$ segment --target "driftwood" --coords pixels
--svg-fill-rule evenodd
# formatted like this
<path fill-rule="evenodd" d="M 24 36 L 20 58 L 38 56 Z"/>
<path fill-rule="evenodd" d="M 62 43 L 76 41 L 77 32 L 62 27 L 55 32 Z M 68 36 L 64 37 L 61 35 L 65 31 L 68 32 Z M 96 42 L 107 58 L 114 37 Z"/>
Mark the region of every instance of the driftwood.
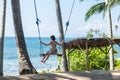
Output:
<path fill-rule="evenodd" d="M 66 49 L 86 49 L 86 45 L 88 49 L 89 48 L 102 47 L 109 46 L 111 44 L 118 44 L 119 46 L 120 42 L 120 39 L 116 39 L 104 38 L 96 38 L 88 39 L 83 38 L 79 38 L 66 42 L 65 43 Z"/>

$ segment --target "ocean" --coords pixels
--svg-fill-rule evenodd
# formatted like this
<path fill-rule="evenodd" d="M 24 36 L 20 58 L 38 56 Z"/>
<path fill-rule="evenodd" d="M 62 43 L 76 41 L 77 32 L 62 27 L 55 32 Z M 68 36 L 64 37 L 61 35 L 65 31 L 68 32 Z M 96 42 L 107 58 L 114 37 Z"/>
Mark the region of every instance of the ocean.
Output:
<path fill-rule="evenodd" d="M 50 47 L 48 46 L 46 46 L 42 45 L 42 49 L 40 49 L 40 45 L 39 38 L 35 37 L 26 37 L 25 39 L 27 47 L 29 57 L 34 67 L 37 71 L 50 70 L 48 71 L 57 69 L 58 65 L 58 60 L 57 56 L 53 55 L 50 56 L 48 60 L 47 60 L 45 64 L 43 63 L 41 63 L 42 56 L 40 56 L 40 54 L 46 53 L 47 49 L 48 51 Z M 3 71 L 5 75 L 18 75 L 18 58 L 17 53 L 16 42 L 14 37 L 5 37 L 4 46 L 4 58 Z M 50 39 L 48 38 L 41 38 L 43 42 L 44 42 L 48 43 Z M 59 42 L 59 41 L 58 37 L 56 40 Z M 69 40 L 72 38 L 67 38 L 67 40 Z M 59 48 L 59 46 L 56 47 Z M 57 51 L 60 52 L 60 50 Z"/>
<path fill-rule="evenodd" d="M 40 51 L 41 49 L 40 50 L 40 45 L 39 38 L 35 37 L 26 37 L 25 39 L 26 43 L 29 56 L 30 59 L 34 67 L 38 72 L 46 70 L 53 71 L 56 69 L 57 69 L 58 65 L 58 60 L 57 56 L 53 55 L 51 55 L 45 64 L 43 63 L 41 63 L 41 61 L 42 57 L 38 55 L 42 54 L 40 53 L 45 53 L 48 49 L 49 51 L 49 46 L 46 46 L 42 45 L 42 50 L 44 51 Z M 14 37 L 5 37 L 4 46 L 4 61 L 3 70 L 5 75 L 18 75 L 18 58 L 17 53 L 16 42 Z M 48 43 L 50 39 L 48 38 L 41 38 L 42 40 L 43 41 L 47 43 L 47 41 Z M 120 52 L 120 48 L 119 46 L 115 46 L 118 51 Z M 120 58 L 120 53 L 115 56 L 115 57 Z M 68 39 L 64 39 L 67 41 L 73 39 L 71 38 L 66 38 Z M 57 40 L 58 41 L 59 41 L 58 37 Z M 60 50 L 57 51 L 60 52 Z M 59 48 L 58 46 L 57 48 Z"/>

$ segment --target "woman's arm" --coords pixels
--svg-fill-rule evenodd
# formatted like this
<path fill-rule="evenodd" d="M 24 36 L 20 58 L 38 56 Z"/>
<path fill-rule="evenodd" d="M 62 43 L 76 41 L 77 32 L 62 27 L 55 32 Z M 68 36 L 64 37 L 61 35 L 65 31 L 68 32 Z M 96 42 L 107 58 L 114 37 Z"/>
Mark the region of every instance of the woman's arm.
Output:
<path fill-rule="evenodd" d="M 39 42 L 42 43 L 42 44 L 47 46 L 50 45 L 51 42 L 47 43 L 45 43 L 42 41 Z"/>
<path fill-rule="evenodd" d="M 63 46 L 61 45 L 65 42 L 64 41 L 63 39 L 61 43 L 60 41 L 60 43 L 56 41 L 57 44 L 61 46 Z"/>

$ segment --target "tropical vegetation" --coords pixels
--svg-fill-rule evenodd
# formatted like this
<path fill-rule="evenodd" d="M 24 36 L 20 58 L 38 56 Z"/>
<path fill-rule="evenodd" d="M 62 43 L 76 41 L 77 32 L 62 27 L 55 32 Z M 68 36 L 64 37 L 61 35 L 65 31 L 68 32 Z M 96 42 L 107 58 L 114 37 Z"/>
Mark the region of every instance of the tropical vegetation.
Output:
<path fill-rule="evenodd" d="M 20 75 L 27 74 L 37 73 L 36 69 L 33 66 L 29 58 L 28 52 L 27 50 L 25 41 L 24 36 L 22 25 L 21 12 L 20 8 L 20 4 L 19 0 L 11 0 L 12 11 L 13 17 L 14 26 L 16 41 L 18 50 L 19 66 L 19 73 Z M 115 68 L 120 68 L 120 60 L 114 60 L 114 56 L 117 51 L 113 49 L 113 45 L 110 46 L 112 47 L 110 51 L 111 51 L 110 54 L 107 53 L 109 48 L 108 46 L 106 47 L 100 48 L 104 51 L 99 50 L 101 49 L 96 48 L 91 51 L 89 55 L 88 53 L 88 70 L 113 70 L 115 65 Z M 112 25 L 112 21 L 111 8 L 113 8 L 115 6 L 120 5 L 120 0 L 105 0 L 104 2 L 98 3 L 97 4 L 92 6 L 88 11 L 85 16 L 85 20 L 87 21 L 91 16 L 97 13 L 99 13 L 103 12 L 103 16 L 105 17 L 105 12 L 107 16 L 108 28 L 109 28 L 108 31 L 109 35 L 108 35 L 109 38 L 113 38 Z M 69 68 L 71 71 L 82 70 L 86 70 L 86 52 L 85 50 L 79 51 L 81 50 L 73 50 L 69 55 Z M 0 27 L 0 76 L 3 76 L 3 54 L 4 36 L 5 26 L 6 8 L 6 0 L 2 0 L 3 4 L 2 9 L 3 9 L 2 16 L 1 24 L 2 24 Z M 59 0 L 55 0 L 56 7 L 56 11 L 57 15 L 58 25 L 60 36 L 60 40 L 64 40 L 63 26 L 62 21 L 60 7 Z M 63 45 L 62 48 L 62 62 L 60 62 L 60 64 L 62 63 L 62 67 L 63 71 L 68 71 L 68 65 L 67 61 L 68 59 L 66 57 L 66 52 L 68 55 L 67 49 L 65 52 L 65 45 Z M 107 37 L 107 35 L 104 33 L 100 34 L 100 32 L 99 30 L 95 30 L 91 29 L 91 30 L 87 32 L 87 38 L 93 38 L 94 35 L 93 32 L 102 36 L 103 37 Z M 115 27 L 115 28 L 117 32 L 118 27 L 117 24 Z M 120 18 L 120 14 L 118 17 L 118 21 Z M 82 1 L 86 1 L 84 0 L 79 0 Z"/>
<path fill-rule="evenodd" d="M 90 16 L 94 15 L 94 14 L 103 12 L 104 16 L 106 12 L 108 26 L 108 36 L 109 38 L 113 38 L 112 24 L 112 20 L 111 9 L 113 7 L 120 4 L 120 0 L 105 0 L 105 1 L 92 6 L 88 11 L 86 14 L 85 19 L 86 21 L 89 17 L 90 19 Z M 112 47 L 111 48 L 109 52 L 110 56 L 110 62 L 109 60 L 110 64 L 110 70 L 114 70 L 114 58 L 113 49 L 113 45 L 112 44 L 108 47 Z M 85 0 L 81 0 L 79 1 L 83 1 Z"/>

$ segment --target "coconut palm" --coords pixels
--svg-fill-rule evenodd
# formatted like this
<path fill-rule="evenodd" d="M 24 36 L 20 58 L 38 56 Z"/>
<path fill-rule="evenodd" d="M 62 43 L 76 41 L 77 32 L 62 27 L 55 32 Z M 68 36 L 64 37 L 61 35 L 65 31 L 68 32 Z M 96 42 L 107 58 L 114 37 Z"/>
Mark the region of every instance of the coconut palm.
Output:
<path fill-rule="evenodd" d="M 58 25 L 60 35 L 60 39 L 61 41 L 64 40 L 64 36 L 63 29 L 62 20 L 60 7 L 59 0 L 55 0 L 56 10 L 57 15 Z M 68 71 L 68 67 L 66 55 L 65 51 L 65 47 L 63 43 L 62 49 L 61 53 L 62 51 L 62 70 L 64 71 Z"/>
<path fill-rule="evenodd" d="M 85 20 L 87 21 L 92 15 L 103 12 L 105 15 L 106 9 L 107 11 L 106 6 L 106 2 L 102 2 L 100 3 L 99 3 L 95 5 L 92 6 L 87 12 L 85 16 Z M 109 4 L 110 8 L 111 8 L 120 4 L 120 0 L 115 0 Z"/>
<path fill-rule="evenodd" d="M 4 36 L 5 28 L 5 24 L 6 10 L 6 0 L 2 0 L 2 16 L 1 21 L 0 25 L 1 23 L 0 28 L 0 76 L 3 76 L 3 55 L 4 41 Z"/>
<path fill-rule="evenodd" d="M 21 14 L 20 9 L 20 5 L 19 0 L 11 0 L 12 10 L 13 15 L 14 27 L 16 40 L 18 53 L 19 65 L 19 73 L 20 75 L 24 74 L 28 74 L 37 73 L 35 69 L 30 61 L 27 50 L 25 42 L 23 30 L 22 25 Z"/>
<path fill-rule="evenodd" d="M 106 0 L 106 2 L 99 3 L 91 7 L 86 14 L 85 18 L 86 22 L 90 17 L 96 13 L 99 13 L 104 12 L 105 13 L 106 11 L 107 15 L 108 22 L 109 28 L 108 26 L 109 30 L 108 28 L 109 33 L 109 37 L 112 38 L 113 37 L 112 30 L 112 26 L 111 13 L 110 8 L 112 7 L 120 4 L 120 0 Z"/>
<path fill-rule="evenodd" d="M 96 13 L 104 12 L 105 13 L 106 11 L 107 17 L 108 21 L 107 19 L 108 23 L 108 36 L 109 38 L 113 38 L 112 27 L 111 13 L 110 8 L 118 4 L 120 4 L 120 0 L 106 0 L 105 2 L 99 3 L 91 7 L 86 14 L 85 20 L 86 20 Z M 113 51 L 113 47 L 114 46 L 110 45 L 111 49 L 110 50 L 110 70 L 113 70 L 114 68 L 114 60 Z"/>
<path fill-rule="evenodd" d="M 111 16 L 110 3 L 111 3 L 110 0 L 106 0 L 105 4 L 106 2 L 106 9 L 107 13 L 106 11 L 107 17 L 108 21 L 107 19 L 108 25 L 108 36 L 109 38 L 113 38 L 112 27 L 112 21 Z M 112 44 L 108 47 L 110 47 L 110 52 L 109 50 L 110 58 L 109 56 L 110 60 L 110 62 L 109 60 L 110 64 L 110 70 L 114 70 L 114 56 L 113 49 L 113 45 Z"/>

